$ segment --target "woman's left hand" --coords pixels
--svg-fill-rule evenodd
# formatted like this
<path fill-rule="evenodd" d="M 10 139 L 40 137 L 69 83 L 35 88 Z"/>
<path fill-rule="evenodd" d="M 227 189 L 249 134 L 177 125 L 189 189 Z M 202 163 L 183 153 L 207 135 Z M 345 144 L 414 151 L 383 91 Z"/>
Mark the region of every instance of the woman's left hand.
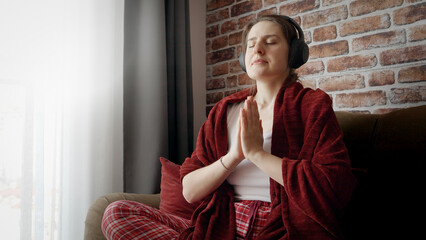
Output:
<path fill-rule="evenodd" d="M 263 131 L 262 124 L 259 113 L 257 104 L 251 95 L 247 99 L 244 104 L 244 108 L 240 110 L 241 132 L 241 145 L 243 153 L 246 159 L 250 160 L 252 158 L 258 153 L 263 152 Z"/>

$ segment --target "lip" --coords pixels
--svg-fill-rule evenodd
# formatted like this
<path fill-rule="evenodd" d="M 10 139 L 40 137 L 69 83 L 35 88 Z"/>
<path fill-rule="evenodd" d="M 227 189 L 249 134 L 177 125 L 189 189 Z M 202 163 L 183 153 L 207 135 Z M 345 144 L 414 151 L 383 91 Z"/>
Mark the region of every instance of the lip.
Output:
<path fill-rule="evenodd" d="M 253 61 L 252 64 L 252 65 L 259 64 L 263 64 L 268 63 L 266 60 L 262 59 L 257 59 Z"/>

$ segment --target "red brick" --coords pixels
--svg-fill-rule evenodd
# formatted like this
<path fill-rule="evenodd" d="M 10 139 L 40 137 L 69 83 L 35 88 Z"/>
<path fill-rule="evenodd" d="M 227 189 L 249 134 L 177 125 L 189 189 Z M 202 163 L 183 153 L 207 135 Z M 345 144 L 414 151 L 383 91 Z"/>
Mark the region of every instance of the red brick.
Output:
<path fill-rule="evenodd" d="M 322 89 L 322 90 L 327 92 L 338 91 L 353 89 L 356 89 L 365 88 L 364 78 L 362 75 L 358 74 L 352 74 L 350 75 L 344 75 L 338 76 L 324 77 L 319 79 L 318 84 L 318 88 Z"/>
<path fill-rule="evenodd" d="M 206 64 L 209 65 L 217 63 L 222 61 L 226 61 L 231 59 L 235 57 L 235 48 L 233 47 L 229 48 L 216 51 L 209 53 L 207 53 L 206 60 Z"/>
<path fill-rule="evenodd" d="M 264 5 L 265 7 L 268 6 L 276 4 L 282 2 L 282 0 L 264 0 Z"/>
<path fill-rule="evenodd" d="M 351 21 L 341 23 L 339 27 L 340 29 L 340 36 L 344 36 L 371 31 L 379 29 L 384 29 L 389 28 L 391 24 L 390 17 L 387 13 L 383 15 L 373 16 Z"/>
<path fill-rule="evenodd" d="M 403 30 L 395 30 L 397 31 L 392 31 L 379 33 L 371 35 L 361 37 L 353 39 L 352 43 L 352 47 L 353 51 L 357 52 L 363 50 L 371 49 L 381 47 L 385 47 L 397 44 L 405 43 L 406 42 L 405 35 L 405 31 Z"/>
<path fill-rule="evenodd" d="M 320 3 L 316 0 L 301 0 L 287 4 L 282 5 L 279 9 L 279 11 L 281 15 L 292 16 L 296 15 L 300 13 L 308 11 L 319 8 Z"/>
<path fill-rule="evenodd" d="M 226 82 L 226 87 L 229 88 L 237 87 L 237 77 L 238 76 L 235 75 L 227 77 Z"/>
<path fill-rule="evenodd" d="M 238 73 L 242 71 L 242 69 L 240 65 L 239 60 L 235 60 L 237 61 L 231 61 L 230 64 L 230 73 Z"/>
<path fill-rule="evenodd" d="M 303 86 L 303 87 L 307 88 L 316 89 L 316 83 L 315 79 L 299 79 L 299 81 Z"/>
<path fill-rule="evenodd" d="M 420 4 L 414 5 L 399 9 L 394 11 L 393 18 L 394 23 L 398 25 L 403 25 L 415 22 L 426 18 L 426 3 L 422 3 Z"/>
<path fill-rule="evenodd" d="M 212 74 L 213 76 L 217 76 L 221 75 L 226 74 L 229 72 L 229 68 L 228 63 L 221 63 L 223 64 L 219 64 L 212 67 Z"/>
<path fill-rule="evenodd" d="M 275 8 L 272 8 L 260 11 L 257 15 L 257 17 L 263 16 L 266 15 L 273 15 L 277 14 L 277 8 L 273 7 Z"/>
<path fill-rule="evenodd" d="M 231 90 L 225 92 L 225 96 L 228 96 L 241 91 L 247 89 L 245 88 L 240 88 Z"/>
<path fill-rule="evenodd" d="M 417 82 L 422 81 L 426 81 L 426 65 L 422 65 L 420 66 L 408 67 L 400 70 L 398 74 L 398 82 L 403 83 Z"/>
<path fill-rule="evenodd" d="M 385 105 L 387 100 L 385 91 L 369 91 L 367 92 L 347 93 L 337 94 L 334 101 L 335 102 L 335 106 L 339 108 L 349 108 L 364 107 L 368 107 L 378 105 Z"/>
<path fill-rule="evenodd" d="M 226 36 L 221 36 L 219 37 L 218 37 L 212 40 L 212 44 L 211 46 L 212 50 L 217 50 L 225 47 L 228 46 L 228 37 Z"/>
<path fill-rule="evenodd" d="M 207 27 L 206 30 L 206 38 L 211 38 L 217 36 L 219 33 L 219 29 L 218 25 L 214 25 L 214 26 Z"/>
<path fill-rule="evenodd" d="M 229 35 L 229 45 L 234 45 L 243 43 L 242 42 L 242 31 L 234 33 L 233 33 Z"/>
<path fill-rule="evenodd" d="M 408 29 L 408 41 L 412 42 L 417 41 L 418 41 L 426 39 L 426 24 L 423 25 L 415 26 Z"/>
<path fill-rule="evenodd" d="M 329 25 L 331 26 L 327 26 L 315 29 L 313 33 L 313 40 L 317 42 L 318 42 L 335 39 L 337 36 L 337 30 L 335 25 Z"/>
<path fill-rule="evenodd" d="M 208 11 L 214 10 L 231 4 L 235 1 L 233 0 L 207 0 L 207 11 Z"/>
<path fill-rule="evenodd" d="M 369 86 L 380 86 L 389 85 L 395 83 L 395 79 L 394 75 L 395 75 L 393 71 L 391 70 L 385 70 L 381 71 L 373 72 L 369 75 L 368 83 L 369 81 Z"/>
<path fill-rule="evenodd" d="M 366 68 L 370 68 L 376 66 L 377 62 L 377 57 L 373 54 L 369 54 L 367 55 L 359 55 L 343 57 L 335 58 L 328 61 L 327 62 L 327 71 L 330 72 L 336 72 Z"/>
<path fill-rule="evenodd" d="M 206 89 L 208 90 L 221 89 L 225 87 L 225 82 L 224 78 L 215 78 L 213 79 L 207 79 L 206 84 Z"/>
<path fill-rule="evenodd" d="M 221 24 L 220 30 L 221 34 L 223 34 L 233 31 L 237 29 L 237 24 L 236 20 L 231 20 L 227 21 Z"/>
<path fill-rule="evenodd" d="M 229 9 L 227 8 L 220 10 L 207 14 L 206 18 L 206 23 L 207 25 L 213 23 L 229 18 Z"/>
<path fill-rule="evenodd" d="M 252 79 L 245 73 L 238 75 L 238 84 L 239 86 L 244 85 L 251 85 L 255 84 L 255 80 Z"/>
<path fill-rule="evenodd" d="M 238 19 L 238 29 L 243 29 L 247 23 L 256 18 L 256 15 L 255 14 L 251 14 L 246 16 L 245 16 Z"/>
<path fill-rule="evenodd" d="M 342 20 L 347 18 L 348 14 L 348 12 L 346 6 L 339 6 L 337 7 L 336 7 L 324 10 L 318 11 L 312 13 L 306 14 L 302 16 L 303 28 L 309 28 L 327 24 L 328 23 L 330 23 Z"/>
<path fill-rule="evenodd" d="M 208 40 L 206 42 L 206 52 L 210 52 L 211 50 L 211 42 L 212 41 Z"/>
<path fill-rule="evenodd" d="M 228 90 L 230 91 L 225 91 L 225 97 L 226 97 L 238 92 L 237 90 Z"/>
<path fill-rule="evenodd" d="M 323 6 L 327 6 L 342 2 L 344 0 L 323 0 L 322 3 Z"/>
<path fill-rule="evenodd" d="M 390 102 L 395 104 L 412 103 L 420 102 L 422 101 L 426 101 L 426 86 L 416 86 L 418 87 L 404 88 L 392 88 L 390 92 Z"/>
<path fill-rule="evenodd" d="M 324 72 L 324 65 L 322 61 L 308 61 L 308 62 L 296 70 L 296 73 L 301 76 L 311 75 L 315 74 L 319 74 Z"/>
<path fill-rule="evenodd" d="M 411 62 L 420 61 L 426 59 L 426 45 L 422 45 L 418 46 L 415 46 L 396 49 L 392 49 L 384 51 L 380 54 L 380 63 L 383 65 L 391 65 L 395 64 Z"/>
<path fill-rule="evenodd" d="M 345 39 L 341 41 L 326 43 L 312 46 L 309 47 L 310 53 L 310 59 L 320 58 L 334 56 L 346 54 L 349 52 L 349 48 L 348 43 Z"/>
<path fill-rule="evenodd" d="M 206 104 L 214 104 L 220 101 L 223 97 L 223 92 L 215 92 L 211 93 L 207 93 L 206 98 Z"/>
<path fill-rule="evenodd" d="M 233 5 L 231 8 L 231 17 L 233 17 L 241 15 L 246 13 L 253 12 L 262 8 L 262 0 L 250 0 L 248 1 L 243 2 Z"/>
<path fill-rule="evenodd" d="M 351 16 L 358 16 L 377 11 L 377 10 L 381 10 L 401 5 L 403 2 L 403 0 L 358 0 L 356 1 L 352 1 L 349 6 Z"/>

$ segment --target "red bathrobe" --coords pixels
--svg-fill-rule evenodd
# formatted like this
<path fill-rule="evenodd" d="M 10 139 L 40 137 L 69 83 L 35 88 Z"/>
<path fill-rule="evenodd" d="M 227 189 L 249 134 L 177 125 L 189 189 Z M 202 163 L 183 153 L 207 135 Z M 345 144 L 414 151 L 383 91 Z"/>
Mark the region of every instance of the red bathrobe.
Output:
<path fill-rule="evenodd" d="M 259 239 L 305 239 L 343 239 L 340 223 L 345 205 L 349 200 L 356 183 L 356 179 L 351 172 L 350 161 L 343 140 L 343 136 L 332 108 L 330 97 L 322 91 L 303 88 L 300 83 L 294 83 L 281 88 L 276 98 L 274 109 L 271 154 L 282 158 L 282 171 L 284 187 L 270 178 L 271 212 L 266 225 L 261 232 Z M 232 187 L 226 180 L 215 192 L 204 198 L 193 214 L 191 221 L 193 226 L 181 234 L 180 239 L 211 239 L 230 240 L 235 238 L 236 225 L 235 221 L 234 194 Z M 198 137 L 195 150 L 190 158 L 186 159 L 181 168 L 181 180 L 187 173 L 212 163 L 227 153 L 227 108 L 228 104 L 244 101 L 252 92 L 248 89 L 223 99 L 213 107 L 206 121 L 201 128 Z"/>

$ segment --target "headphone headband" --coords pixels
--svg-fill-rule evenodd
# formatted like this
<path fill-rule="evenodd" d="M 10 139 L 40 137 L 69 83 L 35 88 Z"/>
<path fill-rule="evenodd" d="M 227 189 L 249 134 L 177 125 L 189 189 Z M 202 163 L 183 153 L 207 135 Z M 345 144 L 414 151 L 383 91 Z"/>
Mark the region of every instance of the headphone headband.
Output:
<path fill-rule="evenodd" d="M 282 17 L 288 21 L 292 26 L 293 24 L 293 26 L 297 31 L 298 37 L 297 39 L 304 41 L 304 35 L 303 31 L 297 22 L 293 19 L 287 16 L 283 15 L 280 16 Z"/>

